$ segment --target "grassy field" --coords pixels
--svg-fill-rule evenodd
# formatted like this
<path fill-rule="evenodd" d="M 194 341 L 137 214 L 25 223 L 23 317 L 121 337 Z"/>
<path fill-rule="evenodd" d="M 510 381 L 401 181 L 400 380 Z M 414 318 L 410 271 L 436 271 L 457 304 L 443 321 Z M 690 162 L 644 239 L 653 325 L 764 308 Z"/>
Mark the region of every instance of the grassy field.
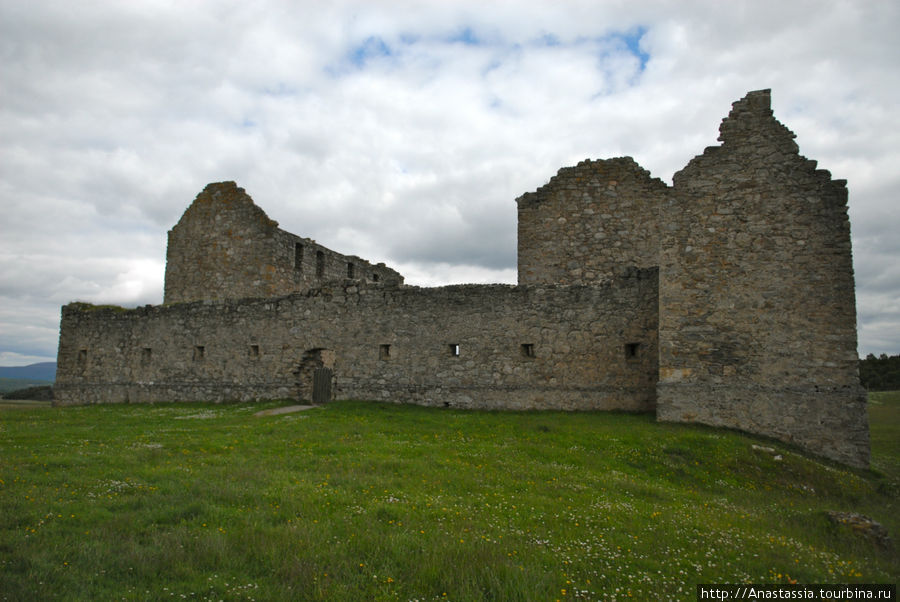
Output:
<path fill-rule="evenodd" d="M 344 401 L 299 413 L 258 417 L 254 413 L 280 404 L 95 406 L 64 408 L 6 406 L 0 410 L 0 600 L 106 600 L 185 599 L 208 600 L 695 600 L 695 583 L 819 583 L 898 582 L 899 555 L 827 520 L 827 510 L 862 512 L 885 525 L 896 540 L 900 529 L 900 393 L 876 393 L 870 399 L 873 471 L 856 471 L 805 456 L 781 444 L 705 427 L 654 423 L 653 416 L 610 413 L 492 413 Z"/>

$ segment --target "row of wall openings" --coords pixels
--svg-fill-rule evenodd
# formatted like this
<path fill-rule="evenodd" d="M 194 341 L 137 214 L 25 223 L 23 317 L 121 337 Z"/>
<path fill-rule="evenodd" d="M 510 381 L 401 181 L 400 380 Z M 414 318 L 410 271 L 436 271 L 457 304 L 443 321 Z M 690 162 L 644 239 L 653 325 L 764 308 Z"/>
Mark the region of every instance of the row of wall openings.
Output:
<path fill-rule="evenodd" d="M 530 358 L 535 358 L 535 351 L 534 344 L 530 343 L 520 345 L 520 350 L 523 357 Z M 379 359 L 384 360 L 390 359 L 391 355 L 391 344 L 383 344 L 379 346 Z M 461 346 L 457 343 L 449 343 L 447 346 L 449 357 L 460 357 L 461 353 Z"/>
<path fill-rule="evenodd" d="M 297 242 L 294 247 L 294 270 L 302 270 L 304 259 L 304 244 Z M 320 278 L 324 277 L 325 269 L 325 254 L 321 251 L 316 251 L 316 277 Z M 352 262 L 347 262 L 347 279 L 356 279 L 356 265 Z M 379 282 L 380 278 L 378 273 L 372 273 L 371 278 L 373 282 Z"/>
<path fill-rule="evenodd" d="M 635 360 L 639 359 L 640 343 L 627 343 L 624 347 L 624 353 L 626 360 Z M 535 347 L 534 343 L 525 343 L 520 345 L 521 356 L 527 358 L 536 358 Z M 390 359 L 391 355 L 391 344 L 382 344 L 379 348 L 379 358 L 383 360 Z M 460 357 L 461 353 L 461 346 L 457 343 L 449 343 L 447 347 L 450 357 Z"/>
<path fill-rule="evenodd" d="M 297 242 L 294 246 L 294 266 L 295 270 L 302 270 L 304 262 L 305 248 L 302 243 Z M 325 269 L 325 254 L 321 251 L 316 251 L 316 277 L 321 279 L 324 275 Z"/>
<path fill-rule="evenodd" d="M 624 347 L 624 353 L 626 360 L 638 360 L 641 347 L 641 343 L 626 343 Z M 520 351 L 523 358 L 536 358 L 535 345 L 531 343 L 520 344 Z M 83 372 L 87 366 L 88 349 L 79 349 L 77 355 L 77 369 Z M 205 346 L 200 345 L 193 347 L 193 361 L 204 361 L 206 354 Z M 379 348 L 379 359 L 386 360 L 391 359 L 391 344 L 381 344 Z M 152 361 L 152 348 L 144 347 L 141 351 L 141 364 L 146 365 Z M 458 343 L 451 343 L 447 345 L 449 357 L 461 357 L 461 348 Z M 250 344 L 247 355 L 251 358 L 260 358 L 260 346 L 256 344 Z"/>
<path fill-rule="evenodd" d="M 205 346 L 194 346 L 192 356 L 194 361 L 200 361 L 206 358 L 206 353 Z M 152 348 L 148 347 L 141 348 L 141 361 L 142 365 L 147 365 L 151 363 L 152 359 Z M 258 344 L 253 344 L 249 346 L 248 355 L 252 358 L 258 358 L 260 355 L 260 348 Z M 79 368 L 83 368 L 86 365 L 87 353 L 86 349 L 79 350 L 78 359 Z"/>

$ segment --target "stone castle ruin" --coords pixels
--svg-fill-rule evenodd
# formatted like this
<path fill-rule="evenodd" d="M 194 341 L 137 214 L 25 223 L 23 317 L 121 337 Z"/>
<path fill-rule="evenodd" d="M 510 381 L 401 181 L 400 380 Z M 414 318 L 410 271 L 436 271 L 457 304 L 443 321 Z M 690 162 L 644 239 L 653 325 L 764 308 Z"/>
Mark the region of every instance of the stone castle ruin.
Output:
<path fill-rule="evenodd" d="M 233 181 L 207 185 L 169 233 L 164 304 L 130 309 L 73 302 L 62 309 L 56 392 L 57 404 L 215 400 L 295 399 L 325 402 L 339 397 L 465 408 L 653 411 L 660 421 L 703 423 L 769 436 L 852 466 L 868 466 L 869 450 L 866 398 L 858 382 L 855 301 L 846 184 L 800 155 L 792 133 L 772 116 L 768 89 L 736 101 L 720 128 L 720 146 L 708 148 L 665 184 L 629 158 L 589 161 L 561 170 L 547 184 L 518 198 L 518 284 L 413 287 L 390 267 L 339 254 L 281 229 Z"/>

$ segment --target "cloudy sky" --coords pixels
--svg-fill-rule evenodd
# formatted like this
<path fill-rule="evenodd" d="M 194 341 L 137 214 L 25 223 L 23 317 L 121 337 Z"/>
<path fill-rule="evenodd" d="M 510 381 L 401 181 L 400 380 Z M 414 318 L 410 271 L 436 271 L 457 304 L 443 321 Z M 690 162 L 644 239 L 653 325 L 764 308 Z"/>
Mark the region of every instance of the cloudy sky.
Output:
<path fill-rule="evenodd" d="M 208 181 L 236 180 L 281 227 L 341 252 L 385 262 L 401 271 L 411 285 L 516 281 L 516 197 L 545 183 L 561 167 L 586 159 L 629 155 L 664 181 L 717 139 L 719 122 L 748 90 L 772 88 L 774 114 L 795 133 L 802 153 L 849 183 L 861 353 L 900 353 L 900 76 L 900 3 L 886 0 L 698 2 L 566 1 L 322 2 L 159 0 L 0 0 L 0 366 L 56 359 L 60 305 L 75 300 L 132 306 L 162 302 L 166 233 Z"/>

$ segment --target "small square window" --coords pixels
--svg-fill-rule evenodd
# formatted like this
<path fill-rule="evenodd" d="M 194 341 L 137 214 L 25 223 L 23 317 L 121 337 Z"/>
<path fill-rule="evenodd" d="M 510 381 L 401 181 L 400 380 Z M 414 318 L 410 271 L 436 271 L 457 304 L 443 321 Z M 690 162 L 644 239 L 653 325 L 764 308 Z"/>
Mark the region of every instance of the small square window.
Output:
<path fill-rule="evenodd" d="M 391 344 L 382 344 L 379 348 L 379 359 L 384 360 L 390 359 L 391 355 Z"/>
<path fill-rule="evenodd" d="M 624 348 L 625 358 L 629 360 L 633 360 L 638 359 L 638 355 L 640 347 L 640 343 L 627 343 Z"/>
<path fill-rule="evenodd" d="M 527 344 L 521 344 L 521 352 L 523 357 L 534 358 L 535 356 L 534 344 L 529 343 Z"/>
<path fill-rule="evenodd" d="M 249 352 L 249 356 L 252 358 L 258 358 L 260 352 L 259 345 L 255 345 L 250 345 Z"/>
<path fill-rule="evenodd" d="M 455 343 L 452 343 L 448 345 L 449 349 L 450 356 L 455 357 L 459 357 L 460 355 L 460 345 Z"/>
<path fill-rule="evenodd" d="M 372 281 L 377 283 L 378 281 L 379 283 L 379 275 L 377 274 L 373 274 L 372 277 Z"/>

